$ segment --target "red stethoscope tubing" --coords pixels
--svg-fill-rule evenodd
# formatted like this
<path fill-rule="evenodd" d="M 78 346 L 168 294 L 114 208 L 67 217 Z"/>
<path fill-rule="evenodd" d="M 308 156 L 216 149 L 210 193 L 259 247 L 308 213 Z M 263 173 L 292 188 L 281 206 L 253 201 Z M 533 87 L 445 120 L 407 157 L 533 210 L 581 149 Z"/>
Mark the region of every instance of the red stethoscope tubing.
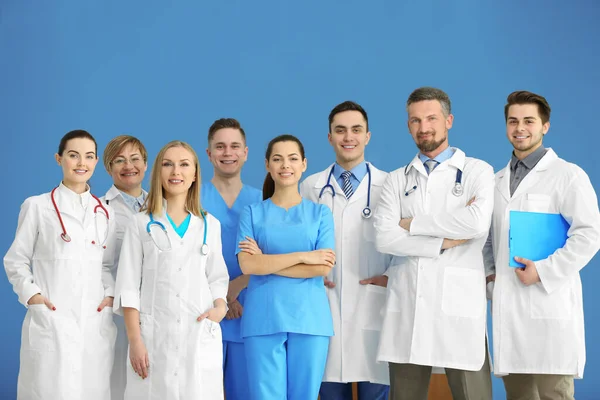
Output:
<path fill-rule="evenodd" d="M 68 234 L 67 234 L 65 226 L 62 217 L 55 200 L 54 194 L 58 187 L 55 187 L 51 193 L 51 200 L 57 214 L 62 230 L 62 232 L 60 236 L 62 240 L 68 243 L 72 240 Z M 109 219 L 109 215 L 107 210 L 102 204 L 99 198 L 92 194 L 91 195 L 98 203 L 94 209 L 94 213 L 97 213 L 97 209 L 100 207 L 106 215 L 107 220 Z"/>

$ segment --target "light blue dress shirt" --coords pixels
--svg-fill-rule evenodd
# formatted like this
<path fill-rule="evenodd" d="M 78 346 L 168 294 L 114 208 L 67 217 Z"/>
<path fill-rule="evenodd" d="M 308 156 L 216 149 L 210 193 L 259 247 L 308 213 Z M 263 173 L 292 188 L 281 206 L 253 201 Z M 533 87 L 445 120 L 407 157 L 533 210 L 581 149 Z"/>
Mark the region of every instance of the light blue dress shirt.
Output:
<path fill-rule="evenodd" d="M 437 156 L 432 160 L 438 161 L 438 165 L 445 161 L 449 159 L 454 155 L 455 149 L 451 147 L 449 147 L 443 151 Z M 421 153 L 419 153 L 419 158 L 423 163 L 427 172 L 428 173 L 429 173 L 428 168 L 425 162 L 429 160 L 430 158 L 426 156 Z"/>
<path fill-rule="evenodd" d="M 351 174 L 350 181 L 354 192 L 356 191 L 360 183 L 367 173 L 367 169 L 366 162 L 364 161 L 359 164 L 350 170 Z M 333 175 L 341 189 L 345 186 L 341 175 L 345 171 L 339 164 L 335 163 Z"/>

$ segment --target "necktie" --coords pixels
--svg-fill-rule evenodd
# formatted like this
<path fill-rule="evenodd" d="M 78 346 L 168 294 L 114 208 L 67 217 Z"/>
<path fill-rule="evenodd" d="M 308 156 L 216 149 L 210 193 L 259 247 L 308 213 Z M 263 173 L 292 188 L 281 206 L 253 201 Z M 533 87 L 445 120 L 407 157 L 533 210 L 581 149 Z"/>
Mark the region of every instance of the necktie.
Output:
<path fill-rule="evenodd" d="M 354 190 L 350 181 L 350 178 L 352 174 L 350 171 L 344 171 L 341 175 L 341 176 L 343 180 L 343 190 L 346 197 L 348 200 L 352 195 Z"/>
<path fill-rule="evenodd" d="M 435 160 L 431 159 L 429 159 L 424 163 L 427 168 L 428 174 L 430 174 L 435 168 L 439 163 Z"/>

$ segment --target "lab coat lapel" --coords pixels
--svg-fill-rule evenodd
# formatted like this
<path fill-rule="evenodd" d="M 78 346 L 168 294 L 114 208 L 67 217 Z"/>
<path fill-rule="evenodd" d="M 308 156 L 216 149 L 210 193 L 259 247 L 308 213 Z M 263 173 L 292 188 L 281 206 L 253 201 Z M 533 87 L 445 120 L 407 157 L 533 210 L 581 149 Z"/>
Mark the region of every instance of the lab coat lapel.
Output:
<path fill-rule="evenodd" d="M 533 169 L 530 173 L 529 172 L 519 185 L 515 191 L 512 197 L 514 199 L 525 193 L 527 193 L 531 187 L 535 186 L 543 177 L 545 172 L 550 164 L 558 158 L 556 154 L 551 148 L 547 152 Z"/>
<path fill-rule="evenodd" d="M 509 202 L 511 198 L 510 193 L 510 160 L 506 167 L 498 173 L 496 180 L 496 189 L 504 199 L 507 202 Z"/>

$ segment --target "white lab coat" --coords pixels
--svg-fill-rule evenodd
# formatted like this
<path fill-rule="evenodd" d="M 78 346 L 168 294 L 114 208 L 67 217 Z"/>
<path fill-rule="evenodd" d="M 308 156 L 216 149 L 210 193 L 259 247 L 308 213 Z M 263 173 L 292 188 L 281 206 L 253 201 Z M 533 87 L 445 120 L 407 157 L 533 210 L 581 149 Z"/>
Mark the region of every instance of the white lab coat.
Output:
<path fill-rule="evenodd" d="M 496 174 L 495 203 L 492 227 L 492 246 L 486 245 L 485 252 L 487 274 L 496 273 L 492 302 L 494 361 L 494 374 L 501 375 L 511 373 L 562 374 L 582 378 L 586 359 L 585 348 L 582 290 L 579 272 L 590 260 L 600 247 L 600 217 L 596 195 L 587 174 L 580 168 L 559 158 L 551 148 L 546 153 L 530 173 L 525 177 L 511 198 L 510 191 L 510 163 Z M 541 282 L 530 286 L 523 286 L 509 262 L 508 234 L 510 210 L 550 213 L 560 213 L 571 225 L 565 246 L 549 257 L 535 263 Z"/>
<path fill-rule="evenodd" d="M 111 375 L 111 400 L 123 400 L 126 383 L 126 372 L 129 365 L 128 356 L 128 341 L 123 317 L 115 313 L 113 316 L 118 333 L 115 345 L 115 351 L 113 367 Z M 116 228 L 115 256 L 113 274 L 114 278 L 116 279 L 119 257 L 125 230 L 127 226 L 133 219 L 135 213 L 125 202 L 119 190 L 113 185 L 104 196 L 100 198 L 102 202 L 111 206 L 114 211 L 113 221 L 115 222 Z"/>
<path fill-rule="evenodd" d="M 301 185 L 300 190 L 303 197 L 312 201 L 328 205 L 334 216 L 336 239 L 336 267 L 332 269 L 328 277 L 337 286 L 327 290 L 333 320 L 335 336 L 331 337 L 323 382 L 355 382 L 366 381 L 382 384 L 389 384 L 389 372 L 387 363 L 376 363 L 376 357 L 382 320 L 382 314 L 386 296 L 386 289 L 375 285 L 360 285 L 358 281 L 371 277 L 384 274 L 390 263 L 392 257 L 380 253 L 375 249 L 373 219 L 362 218 L 362 210 L 366 207 L 368 190 L 368 174 L 363 178 L 349 201 L 333 176 L 330 181 L 335 190 L 335 198 L 327 188 L 319 200 L 319 194 L 326 184 L 333 164 L 325 170 L 312 175 L 305 179 Z M 370 164 L 371 174 L 371 208 L 374 213 L 387 174 Z"/>
<path fill-rule="evenodd" d="M 428 176 L 417 155 L 407 167 L 391 172 L 384 185 L 375 215 L 376 243 L 378 250 L 395 256 L 388 272 L 388 295 L 377 360 L 398 363 L 406 363 L 475 371 L 481 369 L 485 359 L 486 305 L 485 280 L 482 250 L 488 234 L 493 206 L 494 179 L 492 167 L 483 161 L 468 157 L 460 149 L 455 149 L 454 156 L 442 163 Z M 471 239 L 462 245 L 440 252 L 443 239 Z M 454 196 L 452 190 L 455 185 L 457 169 L 461 169 L 464 195 Z M 400 218 L 414 218 L 409 232 L 399 226 Z M 465 205 L 473 197 L 477 198 L 469 208 Z M 417 189 L 406 195 L 416 185 Z"/>
<path fill-rule="evenodd" d="M 146 230 L 150 217 L 144 212 L 135 215 L 134 220 L 126 230 L 118 268 L 115 302 L 115 312 L 122 314 L 122 307 L 135 308 L 140 311 L 141 335 L 148 352 L 150 364 L 148 377 L 143 381 L 129 364 L 127 371 L 127 384 L 125 400 L 173 400 L 202 399 L 210 400 L 223 399 L 222 350 L 221 330 L 219 324 L 206 319 L 196 322 L 198 316 L 213 307 L 214 300 L 219 298 L 226 299 L 229 277 L 222 253 L 220 223 L 211 215 L 207 214 L 209 255 L 205 256 L 201 254 L 204 230 L 203 218 L 192 215 L 188 228 L 183 238 L 179 237 L 165 216 L 154 215 L 154 219 L 164 225 L 172 244 L 172 250 L 162 252 L 157 248 Z"/>
<path fill-rule="evenodd" d="M 22 328 L 17 398 L 23 400 L 59 399 L 64 400 L 110 400 L 110 372 L 112 367 L 116 328 L 113 322 L 111 307 L 105 307 L 101 313 L 96 310 L 105 297 L 114 295 L 114 280 L 112 274 L 115 225 L 98 215 L 98 230 L 95 223 L 94 209 L 99 203 L 87 192 L 81 196 L 61 185 L 53 194 L 71 242 L 65 243 L 60 236 L 62 230 L 49 193 L 28 198 L 22 205 L 15 240 L 4 258 L 6 273 L 21 303 L 28 308 Z M 55 311 L 49 310 L 45 304 L 27 306 L 28 300 L 38 292 L 47 297 L 56 307 Z M 108 239 L 104 250 L 99 243 L 98 236 L 103 240 L 108 229 Z M 114 213 L 110 207 L 106 206 L 110 218 Z M 81 203 L 86 205 L 85 212 Z"/>

